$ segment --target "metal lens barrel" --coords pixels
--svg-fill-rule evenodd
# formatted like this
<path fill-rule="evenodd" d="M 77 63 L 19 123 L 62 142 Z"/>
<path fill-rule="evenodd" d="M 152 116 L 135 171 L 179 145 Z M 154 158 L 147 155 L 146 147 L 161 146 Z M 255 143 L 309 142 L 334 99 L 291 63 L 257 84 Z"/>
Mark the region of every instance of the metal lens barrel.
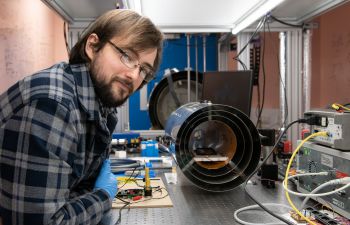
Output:
<path fill-rule="evenodd" d="M 246 179 L 255 169 L 259 162 L 261 150 L 259 134 L 251 120 L 242 112 L 230 106 L 217 104 L 193 102 L 182 106 L 172 113 L 168 119 L 165 128 L 166 135 L 174 142 L 176 159 L 178 164 L 185 176 L 197 186 L 208 191 L 219 192 L 231 190 L 243 183 Z"/>
<path fill-rule="evenodd" d="M 149 113 L 151 124 L 154 129 L 164 129 L 167 119 L 172 112 L 181 106 L 187 103 L 188 79 L 187 71 L 179 71 L 181 72 L 172 73 L 169 77 L 165 77 L 159 82 L 152 91 L 150 95 L 149 104 Z M 190 79 L 191 101 L 196 101 L 196 74 L 193 70 L 190 73 Z M 202 73 L 198 73 L 198 98 L 201 99 L 202 87 Z"/>

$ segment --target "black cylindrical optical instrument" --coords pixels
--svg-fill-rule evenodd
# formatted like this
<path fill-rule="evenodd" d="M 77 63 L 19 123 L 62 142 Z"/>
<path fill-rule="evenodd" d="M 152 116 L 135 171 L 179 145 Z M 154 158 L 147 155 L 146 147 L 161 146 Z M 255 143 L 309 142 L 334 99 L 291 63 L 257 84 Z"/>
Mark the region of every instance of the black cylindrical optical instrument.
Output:
<path fill-rule="evenodd" d="M 168 119 L 165 128 L 166 136 L 175 144 L 175 156 L 178 164 L 185 176 L 197 186 L 208 191 L 218 192 L 231 190 L 243 183 L 247 178 L 255 169 L 259 162 L 261 150 L 259 134 L 251 120 L 242 112 L 232 107 L 225 105 L 213 104 L 209 102 L 201 103 L 193 102 L 182 106 L 172 113 Z"/>
<path fill-rule="evenodd" d="M 152 91 L 150 95 L 149 104 L 149 113 L 150 119 L 153 129 L 164 129 L 167 119 L 171 113 L 181 106 L 187 103 L 188 79 L 187 71 L 178 71 L 180 72 L 175 72 L 170 75 L 164 77 L 159 83 Z M 190 91 L 191 101 L 196 101 L 196 72 L 190 70 Z M 198 73 L 198 98 L 201 99 L 202 87 L 202 73 Z"/>

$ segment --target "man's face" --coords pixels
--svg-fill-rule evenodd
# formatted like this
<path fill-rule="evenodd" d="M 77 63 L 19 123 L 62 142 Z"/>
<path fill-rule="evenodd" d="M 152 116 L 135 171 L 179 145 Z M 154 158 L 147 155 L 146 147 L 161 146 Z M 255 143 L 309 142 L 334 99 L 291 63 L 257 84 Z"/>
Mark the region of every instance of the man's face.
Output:
<path fill-rule="evenodd" d="M 96 93 L 104 105 L 108 107 L 116 107 L 122 105 L 133 92 L 139 88 L 143 80 L 143 79 L 140 75 L 140 68 L 138 65 L 134 68 L 129 68 L 121 59 L 122 53 L 117 50 L 113 45 L 117 46 L 131 58 L 138 62 L 142 66 L 153 67 L 154 62 L 157 53 L 157 49 L 149 49 L 143 52 L 135 52 L 127 45 L 126 41 L 115 38 L 111 40 L 111 43 L 106 43 L 104 47 L 97 52 L 93 50 L 87 53 L 91 60 L 90 71 L 92 80 L 94 84 Z M 94 38 L 88 38 L 87 45 L 89 44 L 89 40 L 96 41 Z"/>

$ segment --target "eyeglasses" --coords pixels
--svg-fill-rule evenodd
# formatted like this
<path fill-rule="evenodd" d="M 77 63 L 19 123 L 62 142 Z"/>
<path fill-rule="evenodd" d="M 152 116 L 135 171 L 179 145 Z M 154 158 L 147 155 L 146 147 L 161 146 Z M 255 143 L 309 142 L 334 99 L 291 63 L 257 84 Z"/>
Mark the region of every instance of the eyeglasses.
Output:
<path fill-rule="evenodd" d="M 130 56 L 123 50 L 110 41 L 107 42 L 112 45 L 120 54 L 120 59 L 122 63 L 126 66 L 131 69 L 136 69 L 137 67 L 141 68 L 139 70 L 139 75 L 144 81 L 149 82 L 154 79 L 154 72 L 152 68 L 148 66 L 144 66 L 139 63 L 138 59 L 135 58 Z"/>

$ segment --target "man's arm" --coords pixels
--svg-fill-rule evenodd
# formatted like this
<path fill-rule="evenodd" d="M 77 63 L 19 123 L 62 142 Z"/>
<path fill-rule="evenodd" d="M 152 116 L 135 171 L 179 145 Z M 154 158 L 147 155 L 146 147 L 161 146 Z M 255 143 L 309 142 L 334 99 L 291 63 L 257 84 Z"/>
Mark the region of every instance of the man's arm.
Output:
<path fill-rule="evenodd" d="M 82 166 L 84 158 L 84 152 L 78 152 L 78 122 L 75 112 L 53 100 L 43 99 L 34 101 L 17 111 L 0 129 L 0 170 L 0 213 L 4 225 L 13 224 L 97 224 L 105 213 L 111 208 L 111 201 L 107 192 L 101 189 L 70 199 L 70 187 L 80 174 L 75 171 L 75 165 Z"/>

